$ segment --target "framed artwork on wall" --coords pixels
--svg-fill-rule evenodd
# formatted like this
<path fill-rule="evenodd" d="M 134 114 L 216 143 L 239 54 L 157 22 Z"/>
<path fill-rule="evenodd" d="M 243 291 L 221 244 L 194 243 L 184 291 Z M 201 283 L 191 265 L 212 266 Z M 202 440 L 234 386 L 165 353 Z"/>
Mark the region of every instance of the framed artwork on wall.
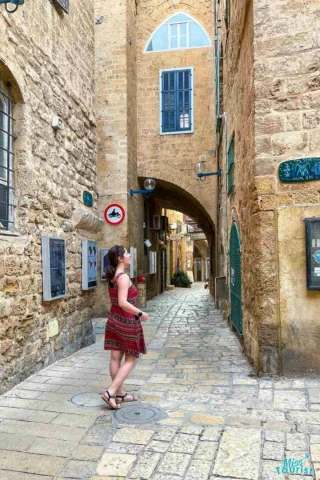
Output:
<path fill-rule="evenodd" d="M 97 287 L 97 256 L 98 250 L 96 241 L 84 240 L 82 242 L 82 290 L 89 290 L 93 288 Z"/>
<path fill-rule="evenodd" d="M 66 294 L 66 240 L 60 237 L 42 236 L 42 267 L 43 289 L 43 301 L 49 301 L 64 297 Z"/>

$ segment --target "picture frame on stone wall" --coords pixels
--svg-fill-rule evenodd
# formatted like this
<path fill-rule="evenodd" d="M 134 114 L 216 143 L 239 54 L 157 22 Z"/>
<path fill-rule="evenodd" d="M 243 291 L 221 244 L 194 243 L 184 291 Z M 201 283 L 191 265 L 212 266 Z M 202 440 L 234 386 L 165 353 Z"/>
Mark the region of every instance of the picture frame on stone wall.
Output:
<path fill-rule="evenodd" d="M 307 290 L 320 290 L 320 217 L 312 217 L 310 218 L 305 218 L 306 246 L 306 260 L 307 286 Z"/>
<path fill-rule="evenodd" d="M 42 267 L 43 289 L 43 301 L 50 301 L 65 297 L 66 295 L 66 241 L 64 238 L 49 236 L 43 236 L 41 240 L 42 246 Z"/>
<path fill-rule="evenodd" d="M 98 255 L 98 247 L 96 241 L 88 240 L 83 240 L 82 243 L 82 290 L 89 290 L 97 287 L 98 282 L 97 281 L 98 275 L 97 271 Z"/>

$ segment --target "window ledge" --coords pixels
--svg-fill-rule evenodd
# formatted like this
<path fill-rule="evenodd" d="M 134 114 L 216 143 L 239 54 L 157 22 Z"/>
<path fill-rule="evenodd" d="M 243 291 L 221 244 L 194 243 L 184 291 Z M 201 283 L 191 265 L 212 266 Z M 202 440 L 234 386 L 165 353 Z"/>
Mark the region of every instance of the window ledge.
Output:
<path fill-rule="evenodd" d="M 22 235 L 20 233 L 12 231 L 5 230 L 1 230 L 0 228 L 0 236 L 4 236 L 17 237 L 21 237 Z"/>
<path fill-rule="evenodd" d="M 189 130 L 191 131 L 182 131 L 166 132 L 160 132 L 160 135 L 169 135 L 186 134 L 193 134 L 194 132 L 194 130 Z"/>

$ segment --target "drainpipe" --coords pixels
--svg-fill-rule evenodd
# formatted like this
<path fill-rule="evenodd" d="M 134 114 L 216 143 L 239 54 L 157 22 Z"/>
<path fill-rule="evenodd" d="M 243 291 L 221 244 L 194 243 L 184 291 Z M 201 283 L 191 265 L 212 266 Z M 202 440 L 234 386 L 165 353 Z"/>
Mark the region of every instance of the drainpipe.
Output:
<path fill-rule="evenodd" d="M 226 245 L 228 250 L 229 244 L 228 220 L 228 183 L 227 179 L 228 165 L 228 157 L 227 150 L 228 146 L 227 131 L 227 114 L 228 113 L 224 112 L 222 117 L 223 135 L 224 153 L 225 159 L 224 157 L 225 169 L 225 231 Z M 228 264 L 228 260 L 225 266 L 225 270 L 227 285 L 229 280 L 228 275 L 229 271 Z"/>

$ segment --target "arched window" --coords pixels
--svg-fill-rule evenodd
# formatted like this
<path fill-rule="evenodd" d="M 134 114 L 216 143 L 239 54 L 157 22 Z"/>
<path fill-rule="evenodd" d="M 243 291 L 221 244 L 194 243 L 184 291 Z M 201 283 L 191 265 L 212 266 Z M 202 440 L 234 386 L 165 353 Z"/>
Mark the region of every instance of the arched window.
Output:
<path fill-rule="evenodd" d="M 170 50 L 203 47 L 211 46 L 212 44 L 208 35 L 200 24 L 190 16 L 184 13 L 177 13 L 168 19 L 157 28 L 149 40 L 145 49 L 145 53 Z"/>
<path fill-rule="evenodd" d="M 12 149 L 12 119 L 12 101 L 10 95 L 10 89 L 0 80 L 0 230 L 9 230 L 13 225 L 13 179 L 12 158 L 13 154 Z"/>

